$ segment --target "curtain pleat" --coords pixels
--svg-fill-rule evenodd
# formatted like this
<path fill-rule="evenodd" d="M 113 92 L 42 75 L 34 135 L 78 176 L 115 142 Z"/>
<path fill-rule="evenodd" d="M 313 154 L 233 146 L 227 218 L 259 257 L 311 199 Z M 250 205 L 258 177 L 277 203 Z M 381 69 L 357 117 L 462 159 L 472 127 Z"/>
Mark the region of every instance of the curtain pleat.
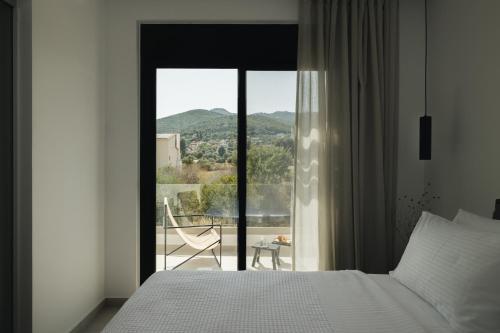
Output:
<path fill-rule="evenodd" d="M 294 224 L 294 270 L 360 269 L 369 272 L 385 273 L 391 266 L 395 200 L 397 132 L 397 0 L 302 0 L 300 9 L 299 38 L 298 89 L 297 104 Z"/>

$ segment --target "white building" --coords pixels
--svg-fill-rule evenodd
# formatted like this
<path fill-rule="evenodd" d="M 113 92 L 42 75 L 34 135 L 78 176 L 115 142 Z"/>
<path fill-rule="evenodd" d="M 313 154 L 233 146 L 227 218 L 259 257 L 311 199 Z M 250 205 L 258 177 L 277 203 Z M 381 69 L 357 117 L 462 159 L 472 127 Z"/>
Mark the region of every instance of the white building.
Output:
<path fill-rule="evenodd" d="M 180 134 L 157 134 L 156 139 L 156 168 L 168 167 L 181 168 L 182 164 L 181 158 L 180 139 Z"/>

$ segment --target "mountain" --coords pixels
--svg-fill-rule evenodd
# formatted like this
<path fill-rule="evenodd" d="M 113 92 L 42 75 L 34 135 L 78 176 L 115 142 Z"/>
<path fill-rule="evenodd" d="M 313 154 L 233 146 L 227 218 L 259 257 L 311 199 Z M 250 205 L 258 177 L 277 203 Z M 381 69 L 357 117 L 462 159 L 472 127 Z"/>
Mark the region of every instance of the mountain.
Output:
<path fill-rule="evenodd" d="M 192 127 L 198 123 L 202 123 L 212 119 L 223 117 L 226 115 L 220 113 L 225 109 L 216 109 L 221 111 L 215 112 L 204 109 L 195 109 L 192 110 L 158 119 L 157 120 L 157 133 L 175 133 L 182 132 L 186 129 Z"/>
<path fill-rule="evenodd" d="M 248 135 L 270 134 L 269 135 L 284 133 L 282 134 L 286 134 L 291 132 L 291 125 L 288 124 L 277 118 L 271 117 L 267 114 L 252 114 L 247 117 L 247 129 Z"/>
<path fill-rule="evenodd" d="M 233 113 L 231 113 L 225 109 L 223 108 L 215 108 L 208 111 L 223 115 L 229 115 Z"/>
<path fill-rule="evenodd" d="M 287 111 L 276 111 L 272 113 L 257 113 L 254 115 L 258 115 L 263 116 L 277 120 L 287 125 L 292 126 L 295 124 L 295 113 Z"/>
<path fill-rule="evenodd" d="M 157 120 L 157 133 L 179 133 L 184 137 L 188 139 L 194 137 L 205 140 L 218 140 L 223 139 L 236 138 L 237 134 L 237 115 L 229 112 L 227 110 L 218 108 L 210 110 L 201 109 L 197 109 L 166 117 Z M 283 111 L 278 111 L 271 114 L 262 113 L 252 114 L 247 117 L 247 133 L 251 136 L 261 136 L 281 134 L 289 134 L 294 122 L 294 113 Z"/>
<path fill-rule="evenodd" d="M 295 113 L 287 111 L 276 111 L 270 114 L 264 114 L 271 118 L 279 120 L 286 124 L 290 125 L 294 125 L 295 123 Z"/>

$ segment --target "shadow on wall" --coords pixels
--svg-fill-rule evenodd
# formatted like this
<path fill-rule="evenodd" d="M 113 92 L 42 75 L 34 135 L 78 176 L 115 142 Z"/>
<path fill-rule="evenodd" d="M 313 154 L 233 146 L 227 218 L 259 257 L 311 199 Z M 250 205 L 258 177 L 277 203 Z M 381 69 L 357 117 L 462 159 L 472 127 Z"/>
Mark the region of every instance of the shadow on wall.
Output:
<path fill-rule="evenodd" d="M 395 244 L 394 263 L 398 263 L 410 238 L 411 234 L 423 211 L 433 211 L 436 204 L 438 204 L 441 198 L 439 194 L 435 193 L 432 188 L 432 183 L 426 182 L 423 192 L 417 195 L 405 194 L 400 195 L 397 200 L 397 209 L 395 231 Z"/>

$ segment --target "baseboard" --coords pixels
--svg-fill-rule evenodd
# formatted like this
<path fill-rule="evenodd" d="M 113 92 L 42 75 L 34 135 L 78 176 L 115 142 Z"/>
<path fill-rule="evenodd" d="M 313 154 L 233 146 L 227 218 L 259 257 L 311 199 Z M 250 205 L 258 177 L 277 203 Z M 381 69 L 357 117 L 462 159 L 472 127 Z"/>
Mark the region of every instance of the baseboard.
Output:
<path fill-rule="evenodd" d="M 96 317 L 101 310 L 105 307 L 110 306 L 116 307 L 120 307 L 124 304 L 127 299 L 125 298 L 105 298 L 78 323 L 69 333 L 79 333 L 83 331 Z"/>
<path fill-rule="evenodd" d="M 127 300 L 127 298 L 107 298 L 104 300 L 106 306 L 114 306 L 121 307 Z"/>

